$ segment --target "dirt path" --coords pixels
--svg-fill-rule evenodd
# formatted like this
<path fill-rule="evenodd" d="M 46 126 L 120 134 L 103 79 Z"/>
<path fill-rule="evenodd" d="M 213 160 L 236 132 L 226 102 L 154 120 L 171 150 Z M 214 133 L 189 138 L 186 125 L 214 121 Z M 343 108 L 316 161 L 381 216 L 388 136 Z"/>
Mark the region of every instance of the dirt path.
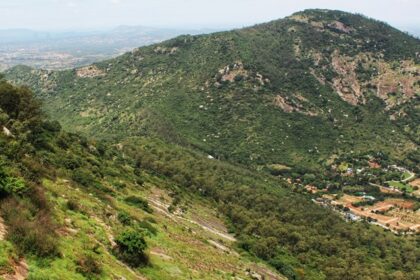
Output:
<path fill-rule="evenodd" d="M 413 179 L 416 175 L 415 173 L 408 171 L 406 171 L 410 173 L 410 176 L 407 178 L 400 181 L 402 182 L 407 182 Z"/>
<path fill-rule="evenodd" d="M 224 239 L 228 240 L 232 242 L 235 242 L 236 240 L 233 236 L 226 232 L 223 232 L 219 230 L 208 225 L 201 221 L 198 221 L 186 218 L 179 215 L 176 215 L 169 212 L 168 209 L 170 205 L 163 202 L 155 198 L 149 196 L 148 200 L 150 203 L 152 208 L 168 217 L 175 222 L 182 220 L 192 224 L 198 225 L 199 226 L 204 230 L 211 233 L 216 235 Z"/>
<path fill-rule="evenodd" d="M 110 243 L 112 247 L 113 248 L 117 246 L 115 239 L 112 233 L 111 227 L 104 222 L 104 221 L 99 218 L 95 216 L 92 218 L 104 229 L 107 236 L 107 238 Z"/>
<path fill-rule="evenodd" d="M 209 239 L 208 242 L 216 248 L 226 253 L 231 254 L 232 254 L 239 257 L 239 255 L 236 251 L 232 251 L 231 249 L 216 241 Z"/>
<path fill-rule="evenodd" d="M 4 221 L 2 217 L 0 217 L 0 241 L 4 240 L 7 233 L 7 229 L 4 223 Z"/>
<path fill-rule="evenodd" d="M 156 256 L 160 257 L 161 259 L 168 260 L 172 260 L 173 258 L 166 254 L 165 255 L 165 251 L 163 249 L 159 248 L 155 247 L 157 248 L 153 248 L 150 250 L 150 254 Z"/>
<path fill-rule="evenodd" d="M 4 280 L 23 280 L 27 279 L 29 271 L 29 268 L 24 258 L 23 257 L 20 261 L 13 264 L 12 267 L 14 271 L 14 274 L 12 275 L 4 275 L 2 276 Z"/>
<path fill-rule="evenodd" d="M 24 258 L 22 258 L 18 261 L 14 261 L 10 264 L 14 272 L 13 274 L 1 275 L 2 279 L 7 280 L 23 280 L 27 279 L 29 271 L 29 268 Z M 5 240 L 5 238 L 7 234 L 7 228 L 2 217 L 0 217 L 0 241 Z"/>

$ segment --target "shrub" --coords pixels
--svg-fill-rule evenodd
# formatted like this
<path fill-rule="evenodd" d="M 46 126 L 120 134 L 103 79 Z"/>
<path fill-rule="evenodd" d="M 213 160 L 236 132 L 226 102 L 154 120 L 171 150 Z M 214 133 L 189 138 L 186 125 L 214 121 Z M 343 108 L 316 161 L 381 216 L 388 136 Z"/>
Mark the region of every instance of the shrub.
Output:
<path fill-rule="evenodd" d="M 36 215 L 32 215 L 25 203 L 19 202 L 14 198 L 10 198 L 1 204 L 1 208 L 3 215 L 8 227 L 8 231 L 7 238 L 15 244 L 20 254 L 29 253 L 42 257 L 51 256 L 55 256 L 58 254 L 57 247 L 57 240 L 55 232 L 56 228 L 47 210 L 39 211 Z"/>
<path fill-rule="evenodd" d="M 77 262 L 77 267 L 76 271 L 84 276 L 89 279 L 96 276 L 101 275 L 102 271 L 101 265 L 95 256 L 91 253 L 80 256 Z"/>
<path fill-rule="evenodd" d="M 133 206 L 135 206 L 149 213 L 152 213 L 153 211 L 150 207 L 147 201 L 142 198 L 135 196 L 130 196 L 126 198 L 125 197 L 125 202 Z"/>
<path fill-rule="evenodd" d="M 26 190 L 27 192 L 27 188 L 23 179 L 10 177 L 3 178 L 5 179 L 0 180 L 0 191 L 9 194 L 23 194 Z"/>
<path fill-rule="evenodd" d="M 148 258 L 144 251 L 146 250 L 147 246 L 146 242 L 142 233 L 138 232 L 134 230 L 130 229 L 123 232 L 116 237 L 117 249 L 117 256 L 123 261 L 132 266 L 136 267 L 148 264 Z"/>
<path fill-rule="evenodd" d="M 138 226 L 142 229 L 148 230 L 146 231 L 152 235 L 156 235 L 157 234 L 157 230 L 152 224 L 145 220 L 144 220 L 140 222 L 139 221 Z"/>
<path fill-rule="evenodd" d="M 76 201 L 72 200 L 68 200 L 66 204 L 67 208 L 68 209 L 75 212 L 79 210 L 79 205 Z"/>
<path fill-rule="evenodd" d="M 27 187 L 25 184 L 24 180 L 19 178 L 15 178 L 9 175 L 4 166 L 5 166 L 4 162 L 0 162 L 0 192 L 4 194 L 23 194 L 26 190 L 27 192 Z"/>
<path fill-rule="evenodd" d="M 124 225 L 130 225 L 132 221 L 132 219 L 128 213 L 124 212 L 120 212 L 117 217 L 120 222 Z"/>
<path fill-rule="evenodd" d="M 87 187 L 94 185 L 96 182 L 96 181 L 93 175 L 88 171 L 80 169 L 76 169 L 72 175 L 72 178 L 75 182 Z"/>

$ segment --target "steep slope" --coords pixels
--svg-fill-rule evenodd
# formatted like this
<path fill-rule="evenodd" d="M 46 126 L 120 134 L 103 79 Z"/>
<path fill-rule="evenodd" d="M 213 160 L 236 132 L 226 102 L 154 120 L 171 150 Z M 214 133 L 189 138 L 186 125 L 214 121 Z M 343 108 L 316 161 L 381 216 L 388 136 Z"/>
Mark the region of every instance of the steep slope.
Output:
<path fill-rule="evenodd" d="M 121 138 L 138 135 L 154 135 L 176 143 L 191 145 L 217 157 L 253 165 L 272 163 L 313 168 L 319 166 L 319 161 L 337 153 L 379 150 L 400 158 L 417 147 L 419 132 L 418 121 L 420 68 L 419 63 L 420 41 L 385 24 L 360 16 L 337 11 L 308 10 L 274 22 L 234 31 L 201 36 L 184 36 L 156 45 L 137 49 L 120 57 L 84 68 L 60 72 L 43 71 L 20 67 L 11 70 L 6 75 L 17 83 L 30 85 L 47 102 L 46 111 L 60 121 L 66 128 L 100 138 Z"/>
<path fill-rule="evenodd" d="M 281 179 L 210 158 L 205 154 L 160 141 L 143 138 L 131 138 L 112 146 L 89 141 L 77 135 L 61 131 L 58 123 L 46 121 L 40 114 L 39 106 L 27 89 L 13 87 L 2 80 L 0 84 L 0 125 L 3 131 L 0 135 L 0 194 L 0 212 L 4 222 L 2 226 L 5 240 L 0 240 L 0 275 L 7 279 L 22 274 L 30 279 L 195 279 L 282 279 L 283 277 L 257 261 L 250 261 L 250 256 L 260 258 L 290 279 L 418 279 L 420 253 L 415 236 L 400 237 L 366 223 L 349 224 L 330 210 L 317 206 L 306 197 L 291 191 L 289 185 Z"/>
<path fill-rule="evenodd" d="M 0 278 L 12 280 L 25 279 L 230 279 L 233 274 L 243 279 L 250 279 L 252 275 L 280 280 L 285 278 L 266 265 L 254 259 L 235 246 L 235 237 L 228 233 L 224 224 L 225 219 L 216 213 L 214 204 L 205 201 L 196 195 L 178 191 L 173 187 L 172 182 L 138 166 L 133 158 L 123 154 L 122 146 L 108 146 L 104 143 L 89 141 L 82 137 L 61 131 L 58 123 L 46 120 L 40 113 L 39 104 L 27 89 L 14 87 L 0 79 Z"/>

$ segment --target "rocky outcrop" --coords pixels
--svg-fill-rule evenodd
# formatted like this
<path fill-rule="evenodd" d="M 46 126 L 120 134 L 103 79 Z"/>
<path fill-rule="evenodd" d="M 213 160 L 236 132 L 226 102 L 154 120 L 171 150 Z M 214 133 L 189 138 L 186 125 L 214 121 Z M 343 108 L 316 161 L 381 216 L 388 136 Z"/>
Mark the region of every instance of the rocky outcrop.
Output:
<path fill-rule="evenodd" d="M 76 73 L 77 77 L 82 78 L 93 78 L 98 77 L 105 76 L 105 72 L 100 69 L 96 66 L 94 65 L 90 65 L 92 66 L 81 67 L 83 68 L 76 69 Z"/>
<path fill-rule="evenodd" d="M 12 133 L 7 127 L 3 126 L 3 134 L 8 137 L 12 137 L 13 139 L 14 135 Z"/>
<path fill-rule="evenodd" d="M 308 109 L 305 105 L 305 104 L 309 106 L 307 102 L 307 99 L 302 96 L 298 94 L 293 96 L 293 98 L 285 97 L 278 95 L 275 96 L 273 102 L 275 106 L 280 108 L 285 112 L 289 113 L 296 112 L 304 114 L 310 116 L 316 116 L 317 114 L 316 112 Z"/>
<path fill-rule="evenodd" d="M 352 58 L 340 55 L 338 51 L 335 51 L 332 56 L 332 65 L 334 70 L 338 75 L 333 81 L 332 85 L 334 89 L 342 99 L 351 104 L 354 105 L 365 102 L 364 95 L 363 97 L 360 84 L 357 78 L 356 70 L 356 61 Z"/>
<path fill-rule="evenodd" d="M 327 26 L 331 29 L 335 31 L 337 31 L 349 34 L 350 33 L 353 31 L 354 31 L 354 29 L 350 27 L 339 21 L 334 21 L 330 23 Z"/>

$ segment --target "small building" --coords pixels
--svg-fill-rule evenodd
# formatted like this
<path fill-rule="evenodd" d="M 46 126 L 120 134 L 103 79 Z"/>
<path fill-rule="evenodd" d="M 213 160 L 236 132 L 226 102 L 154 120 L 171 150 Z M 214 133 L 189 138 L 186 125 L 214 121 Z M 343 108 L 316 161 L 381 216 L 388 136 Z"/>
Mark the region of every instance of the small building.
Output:
<path fill-rule="evenodd" d="M 375 197 L 366 195 L 363 195 L 363 199 L 373 201 L 376 199 Z"/>
<path fill-rule="evenodd" d="M 361 219 L 360 217 L 352 213 L 349 212 L 345 214 L 345 218 L 348 220 L 353 221 L 357 221 Z"/>

